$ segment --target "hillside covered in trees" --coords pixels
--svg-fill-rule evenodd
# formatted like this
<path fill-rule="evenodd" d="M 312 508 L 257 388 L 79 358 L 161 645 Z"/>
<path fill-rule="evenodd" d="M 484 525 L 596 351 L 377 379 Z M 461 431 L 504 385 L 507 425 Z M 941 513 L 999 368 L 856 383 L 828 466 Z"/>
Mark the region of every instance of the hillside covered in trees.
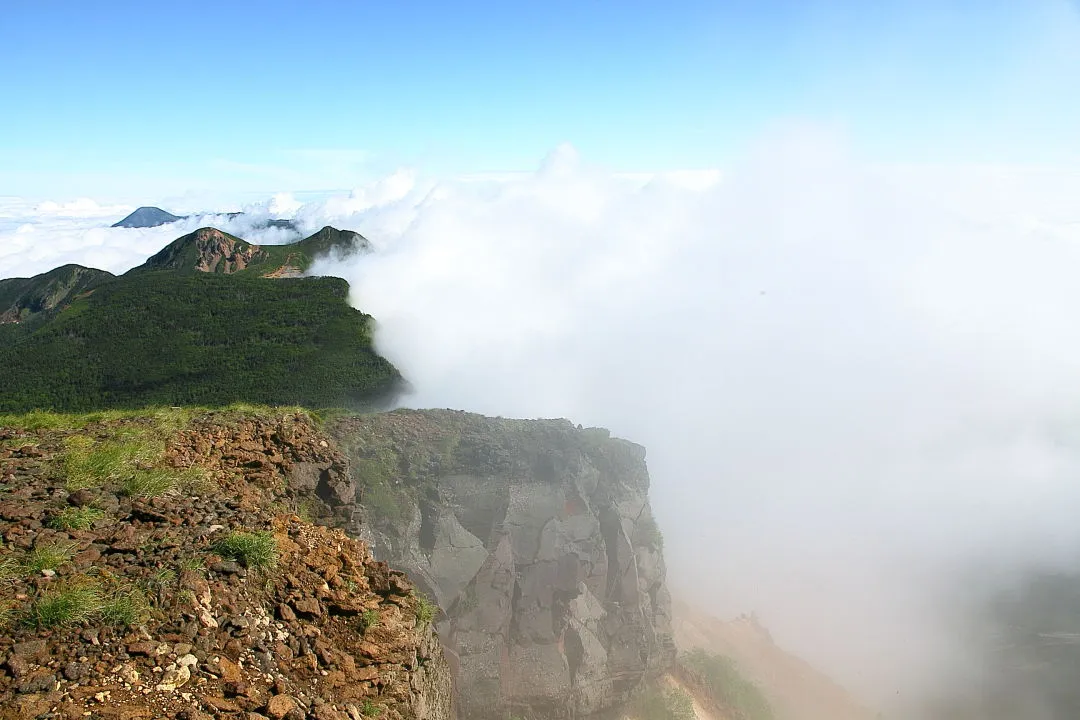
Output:
<path fill-rule="evenodd" d="M 50 289 L 48 302 L 23 303 L 0 328 L 0 362 L 6 377 L 0 400 L 0 412 L 18 412 L 32 409 L 83 410 L 92 408 L 167 405 L 248 403 L 365 408 L 381 405 L 401 390 L 403 383 L 399 372 L 372 348 L 371 318 L 347 304 L 348 284 L 339 277 L 298 277 L 317 253 L 358 250 L 357 235 L 328 228 L 296 244 L 265 249 L 207 228 L 169 244 L 168 262 L 149 263 L 118 278 L 95 270 L 77 273 L 78 278 L 93 277 L 94 283 L 65 282 L 60 290 Z M 56 286 L 56 270 L 33 278 L 0 281 L 12 301 L 41 296 L 40 288 Z M 259 262 L 245 264 L 235 260 L 242 254 Z"/>

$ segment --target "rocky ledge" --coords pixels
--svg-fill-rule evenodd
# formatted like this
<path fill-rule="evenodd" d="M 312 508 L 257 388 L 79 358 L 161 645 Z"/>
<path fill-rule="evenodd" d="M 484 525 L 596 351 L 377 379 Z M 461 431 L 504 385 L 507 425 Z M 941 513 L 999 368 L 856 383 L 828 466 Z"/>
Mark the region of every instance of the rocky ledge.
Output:
<path fill-rule="evenodd" d="M 450 671 L 432 625 L 432 609 L 404 575 L 373 559 L 364 543 L 309 521 L 350 524 L 353 488 L 341 456 L 305 415 L 211 413 L 194 416 L 179 411 L 148 417 L 106 415 L 78 418 L 45 415 L 0 418 L 0 475 L 0 718 L 204 718 L 359 720 L 363 717 L 445 719 L 450 717 Z"/>

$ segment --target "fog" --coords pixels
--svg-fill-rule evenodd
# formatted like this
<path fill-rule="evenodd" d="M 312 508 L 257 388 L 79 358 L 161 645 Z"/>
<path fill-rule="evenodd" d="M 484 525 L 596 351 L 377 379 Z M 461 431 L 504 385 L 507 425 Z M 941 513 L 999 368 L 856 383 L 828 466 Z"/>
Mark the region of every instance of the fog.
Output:
<path fill-rule="evenodd" d="M 1077 556 L 1080 453 L 1080 284 L 1074 280 L 1080 252 L 1080 173 L 872 166 L 852 155 L 841 135 L 827 128 L 789 127 L 767 134 L 726 172 L 642 177 L 612 176 L 562 146 L 534 173 L 494 182 L 458 182 L 414 187 L 338 220 L 371 236 L 379 251 L 344 264 L 324 263 L 313 272 L 343 275 L 353 283 L 352 303 L 379 319 L 378 344 L 416 388 L 407 406 L 461 408 L 501 416 L 560 417 L 604 427 L 647 446 L 654 506 L 664 529 L 670 581 L 676 591 L 724 616 L 755 610 L 779 642 L 812 661 L 881 709 L 901 708 L 939 681 L 950 683 L 977 671 L 978 660 L 965 652 L 954 617 L 973 562 L 990 563 L 1001 573 L 1036 562 L 1065 562 Z"/>

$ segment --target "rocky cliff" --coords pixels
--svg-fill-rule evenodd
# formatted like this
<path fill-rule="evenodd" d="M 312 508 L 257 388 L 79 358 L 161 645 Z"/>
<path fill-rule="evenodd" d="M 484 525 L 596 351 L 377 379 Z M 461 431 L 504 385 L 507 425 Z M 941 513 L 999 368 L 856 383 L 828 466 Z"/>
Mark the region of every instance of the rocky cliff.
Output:
<path fill-rule="evenodd" d="M 0 718 L 155 718 L 277 720 L 450 719 L 451 672 L 432 627 L 433 611 L 404 575 L 373 559 L 365 544 L 326 526 L 353 522 L 355 494 L 345 459 L 303 414 L 166 411 L 155 414 L 110 412 L 86 416 L 42 414 L 0 417 Z"/>
<path fill-rule="evenodd" d="M 496 419 L 454 411 L 398 411 L 386 414 L 338 419 L 328 429 L 347 453 L 364 513 L 351 526 L 372 543 L 377 556 L 406 571 L 441 607 L 438 630 L 452 655 L 461 718 L 586 718 L 619 710 L 646 679 L 670 667 L 675 655 L 660 533 L 650 511 L 644 449 L 597 429 L 583 429 L 563 420 L 523 421 Z"/>

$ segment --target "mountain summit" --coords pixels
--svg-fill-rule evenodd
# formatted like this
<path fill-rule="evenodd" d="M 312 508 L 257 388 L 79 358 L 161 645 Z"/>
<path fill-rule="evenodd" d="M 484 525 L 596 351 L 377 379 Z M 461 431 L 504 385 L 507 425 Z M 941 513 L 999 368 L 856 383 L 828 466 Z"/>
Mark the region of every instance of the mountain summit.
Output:
<path fill-rule="evenodd" d="M 316 233 L 300 241 L 284 245 L 256 245 L 212 227 L 201 228 L 174 241 L 129 273 L 137 273 L 154 270 L 170 270 L 186 273 L 198 272 L 220 274 L 243 273 L 274 278 L 299 277 L 308 269 L 316 257 L 323 255 L 343 256 L 369 250 L 371 244 L 359 233 L 326 226 Z"/>
<path fill-rule="evenodd" d="M 137 209 L 126 217 L 111 226 L 115 228 L 119 227 L 126 228 L 149 228 L 176 222 L 186 216 L 176 216 L 160 208 L 151 206 L 144 206 Z"/>

